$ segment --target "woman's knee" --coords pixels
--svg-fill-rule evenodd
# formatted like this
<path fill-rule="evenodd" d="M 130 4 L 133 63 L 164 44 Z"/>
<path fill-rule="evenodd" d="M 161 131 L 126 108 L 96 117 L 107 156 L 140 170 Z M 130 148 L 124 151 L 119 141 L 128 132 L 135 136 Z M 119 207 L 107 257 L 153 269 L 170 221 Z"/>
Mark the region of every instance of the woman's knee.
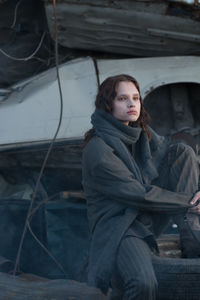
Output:
<path fill-rule="evenodd" d="M 199 170 L 197 158 L 195 153 L 193 149 L 189 146 L 183 143 L 179 143 L 177 144 L 173 144 L 169 147 L 168 152 L 168 162 L 169 166 L 174 166 L 181 167 L 181 169 L 190 167 L 191 168 L 194 170 Z"/>
<path fill-rule="evenodd" d="M 125 283 L 124 288 L 124 293 L 130 295 L 136 295 L 132 298 L 135 299 L 140 299 L 136 297 L 141 297 L 141 299 L 154 299 L 155 294 L 156 295 L 158 287 L 158 285 L 156 277 L 152 274 L 151 276 L 139 276 L 136 278 L 130 279 Z M 128 299 L 133 299 L 130 297 L 128 297 Z"/>
<path fill-rule="evenodd" d="M 155 292 L 157 289 L 158 285 L 156 277 L 155 278 L 154 274 L 149 274 L 149 276 L 143 276 L 141 275 L 137 283 L 138 285 L 138 290 L 140 293 L 144 293 L 148 295 L 149 295 L 149 293 Z"/>
<path fill-rule="evenodd" d="M 171 152 L 175 154 L 176 156 L 178 155 L 182 155 L 190 157 L 195 157 L 195 153 L 193 149 L 193 148 L 186 144 L 180 142 L 180 143 L 171 144 L 169 148 L 169 152 Z"/>

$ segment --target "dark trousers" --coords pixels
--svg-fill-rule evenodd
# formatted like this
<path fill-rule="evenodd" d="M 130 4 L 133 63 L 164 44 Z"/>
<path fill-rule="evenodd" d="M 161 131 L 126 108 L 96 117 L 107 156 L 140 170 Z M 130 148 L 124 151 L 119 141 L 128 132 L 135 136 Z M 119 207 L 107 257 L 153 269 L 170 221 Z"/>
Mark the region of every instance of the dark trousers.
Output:
<path fill-rule="evenodd" d="M 152 257 L 148 246 L 145 241 L 137 237 L 132 236 L 128 236 L 122 240 L 117 253 L 115 271 L 113 275 L 111 283 L 113 288 L 112 300 L 155 300 L 156 298 L 157 282 L 152 263 Z M 189 147 L 183 144 L 175 144 L 170 146 L 161 166 L 159 172 L 159 178 L 152 183 L 163 188 L 176 192 L 185 192 L 192 195 L 198 190 L 199 168 L 194 151 Z M 169 216 L 162 215 L 162 213 L 154 216 L 155 224 L 155 229 L 157 229 L 161 221 L 163 222 L 162 226 L 169 221 Z"/>
<path fill-rule="evenodd" d="M 132 299 L 137 300 L 151 300 L 156 299 L 157 282 L 152 264 L 151 253 L 147 243 L 143 240 L 137 237 L 132 236 L 128 236 L 122 240 L 117 255 L 115 275 L 113 276 L 112 281 L 113 286 L 114 286 L 111 300 L 128 300 Z"/>

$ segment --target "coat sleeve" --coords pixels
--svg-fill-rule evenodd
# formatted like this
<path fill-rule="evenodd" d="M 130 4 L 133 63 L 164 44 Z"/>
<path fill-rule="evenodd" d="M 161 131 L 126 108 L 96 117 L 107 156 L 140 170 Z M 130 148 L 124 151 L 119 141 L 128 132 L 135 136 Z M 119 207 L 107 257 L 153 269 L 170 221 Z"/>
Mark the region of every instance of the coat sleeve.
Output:
<path fill-rule="evenodd" d="M 134 175 L 118 157 L 112 152 L 110 147 L 102 150 L 98 149 L 89 155 L 87 163 L 90 170 L 90 179 L 88 182 L 89 188 L 105 195 L 112 200 L 118 201 L 128 206 L 142 210 L 156 212 L 176 213 L 183 211 L 190 207 L 189 200 L 193 197 L 190 194 L 173 192 L 154 185 L 144 185 L 134 178 Z"/>

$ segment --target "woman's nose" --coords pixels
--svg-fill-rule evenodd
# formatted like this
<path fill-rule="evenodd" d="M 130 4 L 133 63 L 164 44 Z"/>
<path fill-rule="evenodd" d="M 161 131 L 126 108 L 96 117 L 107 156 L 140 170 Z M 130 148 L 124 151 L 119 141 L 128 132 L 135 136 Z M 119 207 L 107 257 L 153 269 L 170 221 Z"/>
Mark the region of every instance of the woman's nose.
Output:
<path fill-rule="evenodd" d="M 134 101 L 131 99 L 129 99 L 128 102 L 128 107 L 133 107 L 134 105 Z"/>

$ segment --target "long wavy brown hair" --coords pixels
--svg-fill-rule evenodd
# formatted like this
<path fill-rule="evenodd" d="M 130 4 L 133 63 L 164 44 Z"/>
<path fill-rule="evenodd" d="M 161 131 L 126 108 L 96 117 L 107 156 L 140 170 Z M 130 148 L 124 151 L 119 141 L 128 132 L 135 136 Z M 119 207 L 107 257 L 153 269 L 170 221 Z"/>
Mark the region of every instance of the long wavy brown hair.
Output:
<path fill-rule="evenodd" d="M 129 122 L 129 126 L 133 127 L 137 126 L 141 127 L 144 132 L 146 132 L 148 138 L 150 141 L 151 135 L 147 127 L 147 125 L 150 121 L 150 117 L 146 110 L 145 110 L 141 96 L 139 84 L 135 78 L 129 75 L 124 74 L 120 74 L 115 76 L 109 77 L 103 81 L 101 85 L 99 87 L 95 102 L 95 108 L 100 109 L 112 114 L 113 104 L 113 102 L 117 94 L 117 88 L 119 83 L 123 81 L 126 81 L 131 82 L 134 84 L 138 91 L 140 96 L 141 108 L 140 115 L 136 122 Z M 94 131 L 93 127 L 92 129 L 91 129 L 85 133 L 85 135 L 83 143 L 83 147 L 87 144 L 91 137 Z"/>

